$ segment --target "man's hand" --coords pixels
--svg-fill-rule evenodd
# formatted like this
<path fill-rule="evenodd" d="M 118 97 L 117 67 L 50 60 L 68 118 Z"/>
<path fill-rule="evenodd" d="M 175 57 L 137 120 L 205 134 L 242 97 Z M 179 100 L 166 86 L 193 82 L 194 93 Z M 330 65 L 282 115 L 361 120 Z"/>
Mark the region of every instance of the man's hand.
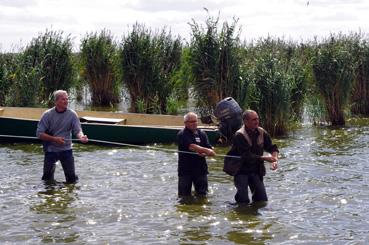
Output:
<path fill-rule="evenodd" d="M 276 162 L 272 162 L 271 165 L 271 170 L 276 170 L 278 167 L 278 161 L 274 161 Z"/>
<path fill-rule="evenodd" d="M 53 137 L 53 141 L 58 144 L 61 145 L 62 145 L 66 142 L 65 141 L 63 137 Z"/>
<path fill-rule="evenodd" d="M 214 150 L 209 148 L 199 146 L 199 145 L 194 144 L 190 144 L 189 149 L 190 150 L 195 152 L 201 156 L 215 156 L 215 154 L 216 154 Z"/>
<path fill-rule="evenodd" d="M 273 156 L 262 156 L 261 159 L 266 161 L 269 162 L 274 163 L 272 162 L 277 162 L 278 160 L 278 158 Z"/>
<path fill-rule="evenodd" d="M 207 156 L 215 156 L 216 154 L 214 150 L 213 149 L 205 148 L 206 150 L 205 151 Z"/>
<path fill-rule="evenodd" d="M 84 134 L 80 135 L 79 134 L 79 138 L 82 143 L 87 143 L 88 142 L 88 138 L 87 135 L 82 135 Z"/>

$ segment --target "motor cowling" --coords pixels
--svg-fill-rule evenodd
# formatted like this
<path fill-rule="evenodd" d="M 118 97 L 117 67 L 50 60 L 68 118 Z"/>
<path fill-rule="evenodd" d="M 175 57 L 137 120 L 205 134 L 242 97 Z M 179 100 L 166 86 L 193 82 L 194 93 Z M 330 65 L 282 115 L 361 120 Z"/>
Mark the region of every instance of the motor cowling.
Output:
<path fill-rule="evenodd" d="M 234 134 L 242 125 L 242 110 L 238 103 L 231 97 L 227 97 L 219 102 L 218 103 L 215 108 L 214 113 L 215 117 L 219 120 L 219 130 L 224 138 L 225 138 L 227 142 L 231 142 L 232 139 Z"/>

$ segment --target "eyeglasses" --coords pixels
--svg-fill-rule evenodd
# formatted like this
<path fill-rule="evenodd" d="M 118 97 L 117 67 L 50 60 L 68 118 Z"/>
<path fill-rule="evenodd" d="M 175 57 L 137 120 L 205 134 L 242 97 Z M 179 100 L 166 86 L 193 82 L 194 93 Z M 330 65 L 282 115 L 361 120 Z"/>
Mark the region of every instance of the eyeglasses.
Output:
<path fill-rule="evenodd" d="M 185 121 L 185 123 L 196 123 L 198 121 L 196 120 L 188 120 L 190 121 Z"/>

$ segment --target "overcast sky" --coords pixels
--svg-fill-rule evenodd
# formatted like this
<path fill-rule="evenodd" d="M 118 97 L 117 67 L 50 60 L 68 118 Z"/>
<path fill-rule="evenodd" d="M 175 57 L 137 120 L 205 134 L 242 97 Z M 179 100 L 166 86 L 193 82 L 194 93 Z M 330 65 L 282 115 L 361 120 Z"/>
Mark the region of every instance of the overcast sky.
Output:
<path fill-rule="evenodd" d="M 347 33 L 351 31 L 369 33 L 369 0 L 231 0 L 117 0 L 0 0 L 0 51 L 15 51 L 29 43 L 30 40 L 47 29 L 57 31 L 61 30 L 66 34 L 72 34 L 75 50 L 79 47 L 80 39 L 88 33 L 99 31 L 105 28 L 111 31 L 119 41 L 127 33 L 135 22 L 141 23 L 153 29 L 170 28 L 172 34 L 179 35 L 186 40 L 190 40 L 191 30 L 188 23 L 193 19 L 198 23 L 203 24 L 209 14 L 203 8 L 208 9 L 210 15 L 216 17 L 220 12 L 220 22 L 227 21 L 231 23 L 234 16 L 239 19 L 239 25 L 242 29 L 241 36 L 242 40 L 249 40 L 270 35 L 278 37 L 291 38 L 298 41 L 311 39 L 315 36 L 326 37 L 331 33 L 336 33 L 340 32 Z"/>

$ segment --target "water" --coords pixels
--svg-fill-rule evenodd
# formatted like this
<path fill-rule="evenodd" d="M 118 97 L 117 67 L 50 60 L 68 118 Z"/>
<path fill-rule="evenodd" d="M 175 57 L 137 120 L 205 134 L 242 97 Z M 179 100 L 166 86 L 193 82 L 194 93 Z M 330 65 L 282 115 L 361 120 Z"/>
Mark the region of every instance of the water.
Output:
<path fill-rule="evenodd" d="M 305 126 L 286 139 L 278 140 L 282 157 L 279 170 L 275 171 L 268 170 L 265 182 L 269 198 L 268 206 L 238 206 L 232 204 L 235 191 L 231 178 L 222 172 L 222 158 L 209 159 L 210 174 L 209 178 L 210 192 L 207 199 L 192 199 L 186 205 L 177 201 L 177 156 L 170 152 L 128 148 L 116 148 L 87 145 L 75 145 L 76 168 L 81 180 L 77 185 L 63 185 L 64 177 L 60 164 L 56 168 L 56 179 L 61 182 L 53 186 L 46 186 L 40 181 L 43 157 L 40 145 L 28 144 L 18 144 L 0 145 L 0 244 L 40 244 L 44 243 L 75 244 L 368 244 L 369 240 L 369 190 L 368 186 L 369 168 L 369 126 L 357 126 L 335 129 Z M 221 153 L 225 153 L 226 149 L 217 149 Z"/>

